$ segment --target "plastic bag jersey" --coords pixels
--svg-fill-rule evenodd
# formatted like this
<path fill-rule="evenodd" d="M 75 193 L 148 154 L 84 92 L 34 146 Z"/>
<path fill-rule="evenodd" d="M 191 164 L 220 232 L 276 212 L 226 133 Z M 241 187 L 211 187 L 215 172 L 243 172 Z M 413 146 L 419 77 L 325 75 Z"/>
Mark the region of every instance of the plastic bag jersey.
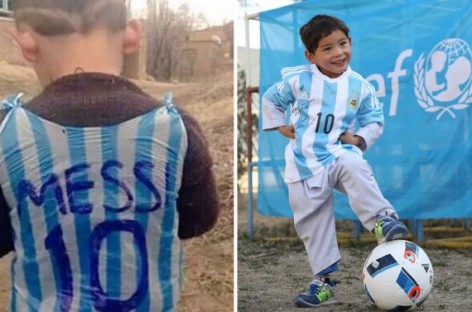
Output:
<path fill-rule="evenodd" d="M 128 311 L 136 309 L 144 311 L 173 311 L 179 298 L 182 269 L 182 249 L 177 234 L 178 219 L 176 209 L 176 196 L 180 187 L 184 156 L 187 148 L 187 138 L 181 118 L 168 100 L 167 105 L 115 126 L 83 128 L 64 127 L 45 120 L 21 107 L 17 97 L 4 102 L 10 110 L 0 128 L 0 183 L 10 209 L 10 216 L 14 233 L 15 257 L 12 263 L 12 278 L 11 311 L 23 311 L 28 308 L 37 311 Z"/>

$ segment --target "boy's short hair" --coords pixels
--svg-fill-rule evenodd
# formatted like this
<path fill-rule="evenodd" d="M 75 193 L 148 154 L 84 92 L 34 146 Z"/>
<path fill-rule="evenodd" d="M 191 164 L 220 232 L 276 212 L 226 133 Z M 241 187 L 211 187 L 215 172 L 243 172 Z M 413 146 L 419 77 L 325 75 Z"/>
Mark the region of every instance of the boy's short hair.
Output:
<path fill-rule="evenodd" d="M 14 7 L 14 14 L 16 25 L 26 24 L 32 27 L 34 31 L 45 36 L 65 35 L 73 33 L 79 33 L 86 34 L 96 27 L 100 26 L 104 27 L 113 32 L 117 32 L 126 28 L 127 18 L 127 7 L 124 0 L 17 0 Z"/>
<path fill-rule="evenodd" d="M 317 15 L 300 28 L 300 35 L 305 47 L 310 53 L 314 53 L 318 46 L 320 40 L 329 35 L 336 30 L 341 30 L 349 38 L 349 29 L 344 22 L 337 18 L 333 16 L 323 15 Z"/>

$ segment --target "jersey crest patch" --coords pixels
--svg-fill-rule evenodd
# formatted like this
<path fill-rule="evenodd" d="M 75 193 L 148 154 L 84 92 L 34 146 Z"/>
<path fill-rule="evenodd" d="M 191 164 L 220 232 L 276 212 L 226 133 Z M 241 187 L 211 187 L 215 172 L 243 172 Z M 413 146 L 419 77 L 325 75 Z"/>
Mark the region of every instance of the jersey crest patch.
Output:
<path fill-rule="evenodd" d="M 348 106 L 349 108 L 354 110 L 358 108 L 359 102 L 358 98 L 353 96 L 350 96 L 348 99 Z"/>

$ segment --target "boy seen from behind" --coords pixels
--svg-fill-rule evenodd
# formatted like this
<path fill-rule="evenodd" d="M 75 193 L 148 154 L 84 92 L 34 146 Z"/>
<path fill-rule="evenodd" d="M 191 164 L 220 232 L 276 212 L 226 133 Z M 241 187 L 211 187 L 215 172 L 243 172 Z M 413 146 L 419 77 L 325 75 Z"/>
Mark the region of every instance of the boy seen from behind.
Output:
<path fill-rule="evenodd" d="M 161 103 L 148 95 L 132 82 L 120 76 L 124 56 L 139 49 L 141 30 L 139 22 L 128 18 L 125 0 L 17 0 L 15 9 L 16 39 L 23 55 L 32 65 L 43 88 L 41 93 L 25 104 L 21 104 L 18 96 L 3 102 L 5 107 L 0 117 L 0 257 L 13 250 L 12 273 L 11 311 L 176 311 L 181 286 L 183 259 L 181 240 L 201 235 L 211 229 L 218 218 L 218 201 L 208 146 L 199 124 L 189 114 L 173 105 L 169 99 Z"/>

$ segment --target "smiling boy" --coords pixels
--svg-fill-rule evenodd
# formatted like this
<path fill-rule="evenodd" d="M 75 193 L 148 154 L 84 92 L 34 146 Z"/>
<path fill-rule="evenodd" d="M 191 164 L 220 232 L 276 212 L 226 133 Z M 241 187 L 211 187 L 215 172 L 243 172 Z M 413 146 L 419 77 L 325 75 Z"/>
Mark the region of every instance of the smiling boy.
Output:
<path fill-rule="evenodd" d="M 282 80 L 268 89 L 263 98 L 263 130 L 277 130 L 290 139 L 285 151 L 286 166 L 285 171 L 285 181 L 288 185 L 290 206 L 293 212 L 296 232 L 303 241 L 314 276 L 306 292 L 298 294 L 295 299 L 295 305 L 303 307 L 314 307 L 335 302 L 334 295 L 335 283 L 329 279 L 330 273 L 337 271 L 340 254 L 337 246 L 333 202 L 333 190 L 336 189 L 346 194 L 353 210 L 366 229 L 374 233 L 379 243 L 405 237 L 408 231 L 405 225 L 398 220 L 398 215 L 392 206 L 383 196 L 373 176 L 373 171 L 361 154 L 371 146 L 382 133 L 384 120 L 382 108 L 375 96 L 374 88 L 359 74 L 350 68 L 351 52 L 351 40 L 348 27 L 338 18 L 325 15 L 316 15 L 300 29 L 300 35 L 306 49 L 305 56 L 311 64 L 282 69 Z M 286 125 L 285 110 L 291 110 L 290 125 Z"/>

